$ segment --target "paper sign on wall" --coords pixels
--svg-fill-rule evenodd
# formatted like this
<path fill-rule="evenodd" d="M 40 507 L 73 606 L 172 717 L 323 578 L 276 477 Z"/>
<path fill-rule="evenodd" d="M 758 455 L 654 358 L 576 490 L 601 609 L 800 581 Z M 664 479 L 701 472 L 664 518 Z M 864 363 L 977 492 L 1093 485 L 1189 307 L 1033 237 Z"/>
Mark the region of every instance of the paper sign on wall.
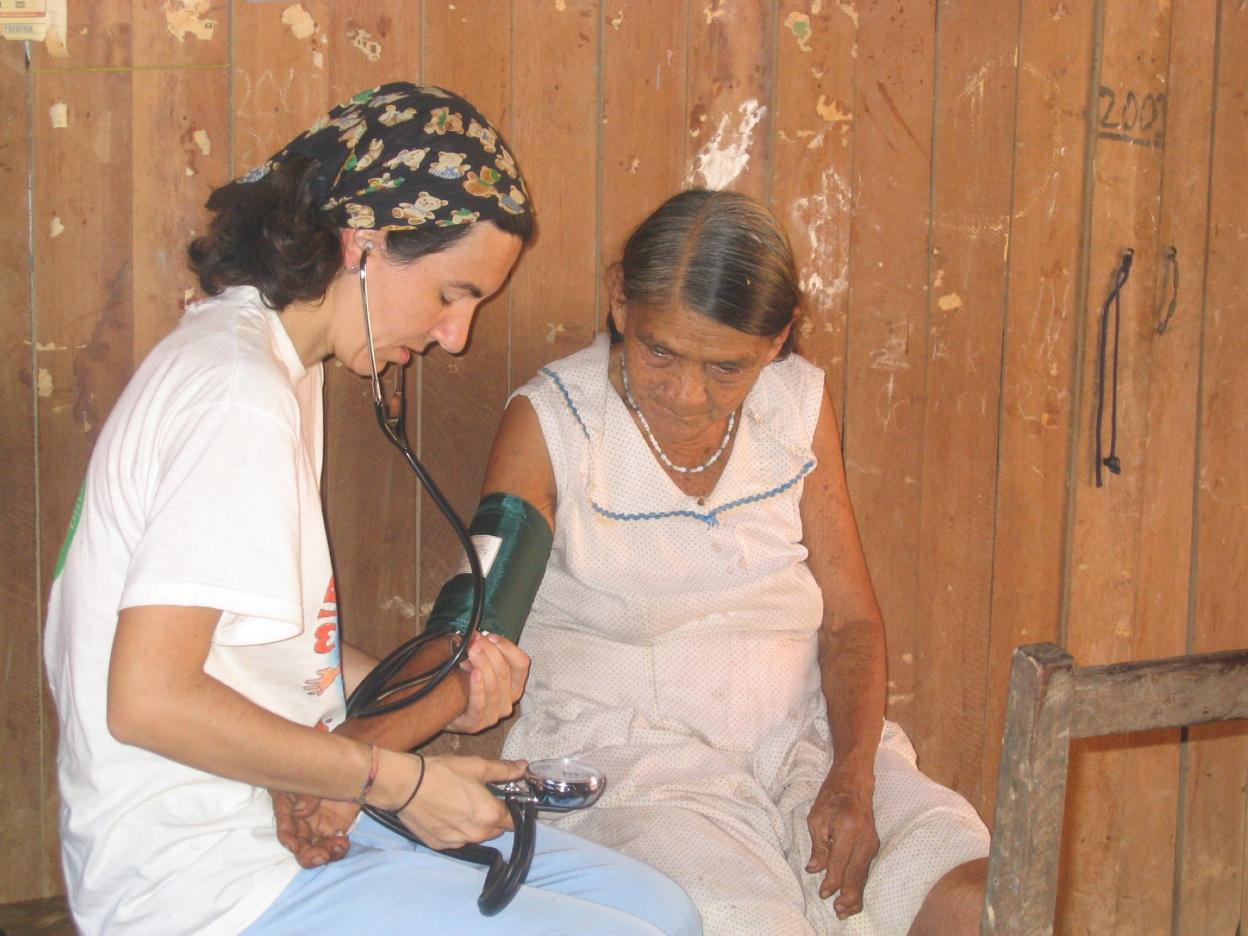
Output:
<path fill-rule="evenodd" d="M 0 33 L 7 39 L 23 41 L 44 41 L 50 54 L 55 57 L 64 57 L 69 54 L 66 43 L 67 27 L 66 0 L 0 0 Z"/>

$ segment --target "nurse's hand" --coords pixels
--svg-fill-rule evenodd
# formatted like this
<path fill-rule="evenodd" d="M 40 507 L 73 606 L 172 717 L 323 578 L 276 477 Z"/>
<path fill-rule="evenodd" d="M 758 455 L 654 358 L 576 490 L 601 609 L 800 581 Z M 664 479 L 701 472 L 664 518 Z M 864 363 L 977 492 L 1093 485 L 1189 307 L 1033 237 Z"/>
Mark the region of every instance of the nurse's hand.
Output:
<path fill-rule="evenodd" d="M 832 907 L 840 920 L 857 913 L 863 909 L 863 895 L 871 863 L 880 848 L 873 811 L 874 775 L 869 771 L 838 770 L 834 765 L 815 800 L 808 818 L 812 846 L 811 857 L 806 867 L 808 873 L 824 872 L 824 879 L 818 891 L 825 900 L 839 891 Z"/>
<path fill-rule="evenodd" d="M 446 725 L 446 730 L 457 733 L 474 734 L 487 729 L 512 714 L 515 704 L 523 693 L 529 670 L 530 658 L 512 642 L 498 635 L 477 633 L 469 647 L 466 661 L 461 665 L 468 676 L 468 700 L 464 712 Z"/>
<path fill-rule="evenodd" d="M 417 794 L 400 815 L 403 824 L 432 849 L 441 850 L 492 839 L 514 826 L 503 800 L 492 793 L 484 784 L 488 782 L 500 783 L 522 777 L 526 762 L 492 760 L 476 757 L 447 757 L 427 754 L 425 758 L 425 775 Z"/>

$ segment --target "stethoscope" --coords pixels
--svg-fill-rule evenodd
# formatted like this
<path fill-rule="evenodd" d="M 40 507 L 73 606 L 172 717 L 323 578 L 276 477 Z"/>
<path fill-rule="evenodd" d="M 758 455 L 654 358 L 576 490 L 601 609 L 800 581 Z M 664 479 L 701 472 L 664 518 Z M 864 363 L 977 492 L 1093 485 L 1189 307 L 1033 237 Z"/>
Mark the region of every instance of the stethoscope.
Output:
<path fill-rule="evenodd" d="M 397 379 L 391 398 L 397 405 L 391 408 L 383 390 L 376 359 L 368 291 L 367 262 L 373 245 L 366 243 L 359 261 L 358 274 L 369 355 L 372 396 L 376 417 L 384 436 L 399 450 L 457 536 L 467 558 L 472 580 L 472 603 L 467 628 L 457 648 L 446 661 L 435 668 L 408 678 L 394 680 L 414 654 L 429 642 L 445 635 L 422 633 L 404 642 L 368 673 L 347 699 L 346 710 L 349 717 L 373 717 L 401 709 L 428 695 L 463 660 L 473 636 L 478 632 L 484 604 L 485 580 L 480 561 L 464 523 L 412 451 L 405 430 L 404 368 L 396 365 Z M 477 904 L 482 915 L 494 915 L 507 906 L 526 879 L 535 852 L 537 811 L 563 812 L 590 806 L 601 794 L 606 782 L 602 774 L 585 764 L 566 758 L 531 762 L 522 778 L 503 784 L 489 785 L 504 801 L 513 821 L 514 833 L 510 859 L 504 860 L 500 851 L 488 845 L 470 844 L 440 853 L 479 864 L 489 869 Z M 390 830 L 414 842 L 423 844 L 393 813 L 366 805 L 363 811 Z"/>

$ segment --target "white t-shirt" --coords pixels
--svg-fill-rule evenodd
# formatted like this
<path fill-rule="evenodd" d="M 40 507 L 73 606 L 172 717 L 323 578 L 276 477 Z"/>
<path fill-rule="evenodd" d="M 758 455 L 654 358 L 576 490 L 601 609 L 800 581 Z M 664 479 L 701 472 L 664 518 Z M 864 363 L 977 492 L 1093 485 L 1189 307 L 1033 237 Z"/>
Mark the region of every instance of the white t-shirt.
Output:
<path fill-rule="evenodd" d="M 223 610 L 204 670 L 258 704 L 295 722 L 330 730 L 344 718 L 336 597 L 319 492 L 323 428 L 322 367 L 305 370 L 276 313 L 265 307 L 257 290 L 240 286 L 190 308 L 177 329 L 151 352 L 122 394 L 96 444 L 51 591 L 44 656 L 61 723 L 58 761 L 64 870 L 76 923 L 83 932 L 162 933 L 237 933 L 261 914 L 296 874 L 299 866 L 276 838 L 268 792 L 203 772 L 114 740 L 106 725 L 108 663 L 120 609 L 146 605 L 204 606 Z"/>

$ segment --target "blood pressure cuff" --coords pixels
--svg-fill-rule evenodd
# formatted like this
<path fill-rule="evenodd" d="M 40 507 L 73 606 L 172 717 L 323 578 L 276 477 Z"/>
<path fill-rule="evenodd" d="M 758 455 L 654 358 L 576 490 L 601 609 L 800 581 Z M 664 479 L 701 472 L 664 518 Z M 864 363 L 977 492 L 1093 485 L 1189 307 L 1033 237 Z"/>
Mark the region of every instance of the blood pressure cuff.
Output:
<path fill-rule="evenodd" d="M 543 577 L 553 540 L 552 530 L 541 513 L 526 500 L 511 494 L 489 493 L 482 499 L 468 529 L 485 578 L 484 607 L 479 628 L 501 635 L 514 642 L 518 640 Z M 467 631 L 472 607 L 473 579 L 465 556 L 464 563 L 454 576 L 445 583 L 435 602 L 425 632 L 456 631 L 462 634 Z"/>

